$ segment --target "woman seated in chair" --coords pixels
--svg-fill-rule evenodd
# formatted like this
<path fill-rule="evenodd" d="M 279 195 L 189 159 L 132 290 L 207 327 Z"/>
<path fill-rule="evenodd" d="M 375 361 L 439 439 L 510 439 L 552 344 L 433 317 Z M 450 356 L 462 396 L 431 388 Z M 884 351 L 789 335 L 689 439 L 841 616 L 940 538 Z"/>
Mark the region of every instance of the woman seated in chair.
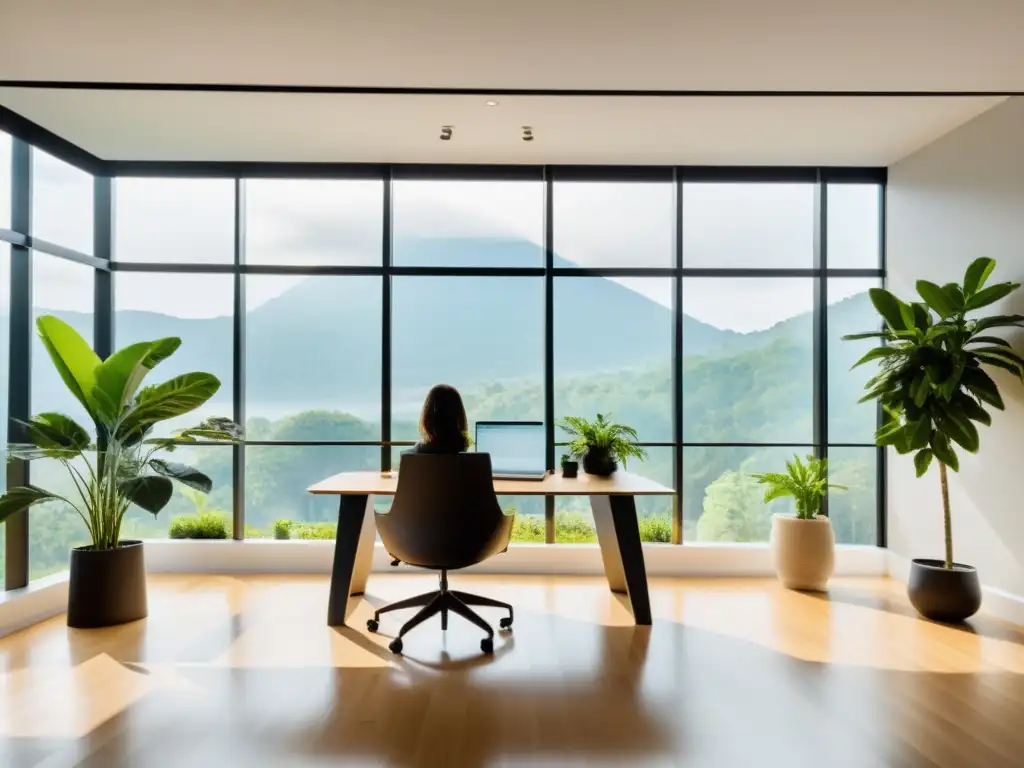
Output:
<path fill-rule="evenodd" d="M 405 453 L 424 454 L 456 454 L 464 452 L 469 448 L 468 421 L 461 396 L 454 387 L 444 384 L 437 384 L 429 391 L 422 408 L 419 425 L 419 432 L 423 439 Z"/>

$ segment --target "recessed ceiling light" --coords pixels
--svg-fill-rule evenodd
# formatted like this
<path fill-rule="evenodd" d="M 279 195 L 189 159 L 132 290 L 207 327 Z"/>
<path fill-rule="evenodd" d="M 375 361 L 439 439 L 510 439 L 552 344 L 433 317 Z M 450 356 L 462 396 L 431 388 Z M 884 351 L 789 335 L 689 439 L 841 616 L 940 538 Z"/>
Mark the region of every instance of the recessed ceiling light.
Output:
<path fill-rule="evenodd" d="M 486 102 L 485 100 L 485 105 L 489 107 L 495 107 L 499 105 L 499 102 L 496 100 L 487 100 Z"/>

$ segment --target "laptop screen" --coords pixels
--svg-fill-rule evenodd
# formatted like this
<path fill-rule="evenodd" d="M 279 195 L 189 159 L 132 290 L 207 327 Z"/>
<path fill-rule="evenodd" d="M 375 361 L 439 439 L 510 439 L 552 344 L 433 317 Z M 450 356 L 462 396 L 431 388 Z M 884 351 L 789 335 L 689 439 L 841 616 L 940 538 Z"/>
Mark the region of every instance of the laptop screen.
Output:
<path fill-rule="evenodd" d="M 475 448 L 477 452 L 490 454 L 493 472 L 498 474 L 507 473 L 528 473 L 543 472 L 545 464 L 545 430 L 542 422 L 478 422 L 476 426 L 476 435 Z"/>

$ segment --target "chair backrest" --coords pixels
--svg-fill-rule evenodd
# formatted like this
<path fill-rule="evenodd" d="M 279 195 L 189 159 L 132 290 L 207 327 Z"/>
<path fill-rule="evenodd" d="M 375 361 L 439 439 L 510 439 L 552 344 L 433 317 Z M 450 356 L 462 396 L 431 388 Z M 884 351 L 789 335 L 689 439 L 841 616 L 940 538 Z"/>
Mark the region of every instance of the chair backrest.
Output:
<path fill-rule="evenodd" d="M 461 568 L 481 561 L 507 545 L 497 543 L 504 530 L 504 516 L 494 490 L 490 456 L 483 453 L 464 453 L 448 455 L 408 454 L 401 457 L 396 494 L 389 512 L 376 517 L 379 532 L 387 550 L 394 556 L 409 564 L 432 568 Z"/>

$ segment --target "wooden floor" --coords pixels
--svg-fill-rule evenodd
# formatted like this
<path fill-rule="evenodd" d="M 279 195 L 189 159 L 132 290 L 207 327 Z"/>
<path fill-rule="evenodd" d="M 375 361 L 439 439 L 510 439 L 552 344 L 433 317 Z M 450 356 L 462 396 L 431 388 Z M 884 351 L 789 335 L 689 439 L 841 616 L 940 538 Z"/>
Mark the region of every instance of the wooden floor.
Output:
<path fill-rule="evenodd" d="M 149 620 L 106 630 L 68 630 L 61 616 L 0 641 L 0 767 L 180 768 L 291 766 L 565 766 L 850 767 L 933 766 L 992 768 L 1024 765 L 1024 630 L 983 618 L 963 629 L 916 619 L 897 584 L 881 580 L 839 581 L 827 597 L 786 591 L 770 580 L 653 580 L 654 627 L 633 627 L 624 605 L 596 578 L 454 576 L 453 586 L 515 603 L 515 633 L 497 639 L 494 657 L 479 655 L 479 631 L 453 616 L 446 636 L 435 619 L 407 636 L 404 657 L 395 657 L 385 647 L 400 618 L 384 617 L 380 635 L 368 635 L 364 625 L 373 605 L 435 587 L 431 576 L 388 575 L 371 578 L 369 601 L 360 601 L 351 629 L 332 630 L 325 625 L 328 578 L 316 576 L 172 576 L 151 579 Z"/>

